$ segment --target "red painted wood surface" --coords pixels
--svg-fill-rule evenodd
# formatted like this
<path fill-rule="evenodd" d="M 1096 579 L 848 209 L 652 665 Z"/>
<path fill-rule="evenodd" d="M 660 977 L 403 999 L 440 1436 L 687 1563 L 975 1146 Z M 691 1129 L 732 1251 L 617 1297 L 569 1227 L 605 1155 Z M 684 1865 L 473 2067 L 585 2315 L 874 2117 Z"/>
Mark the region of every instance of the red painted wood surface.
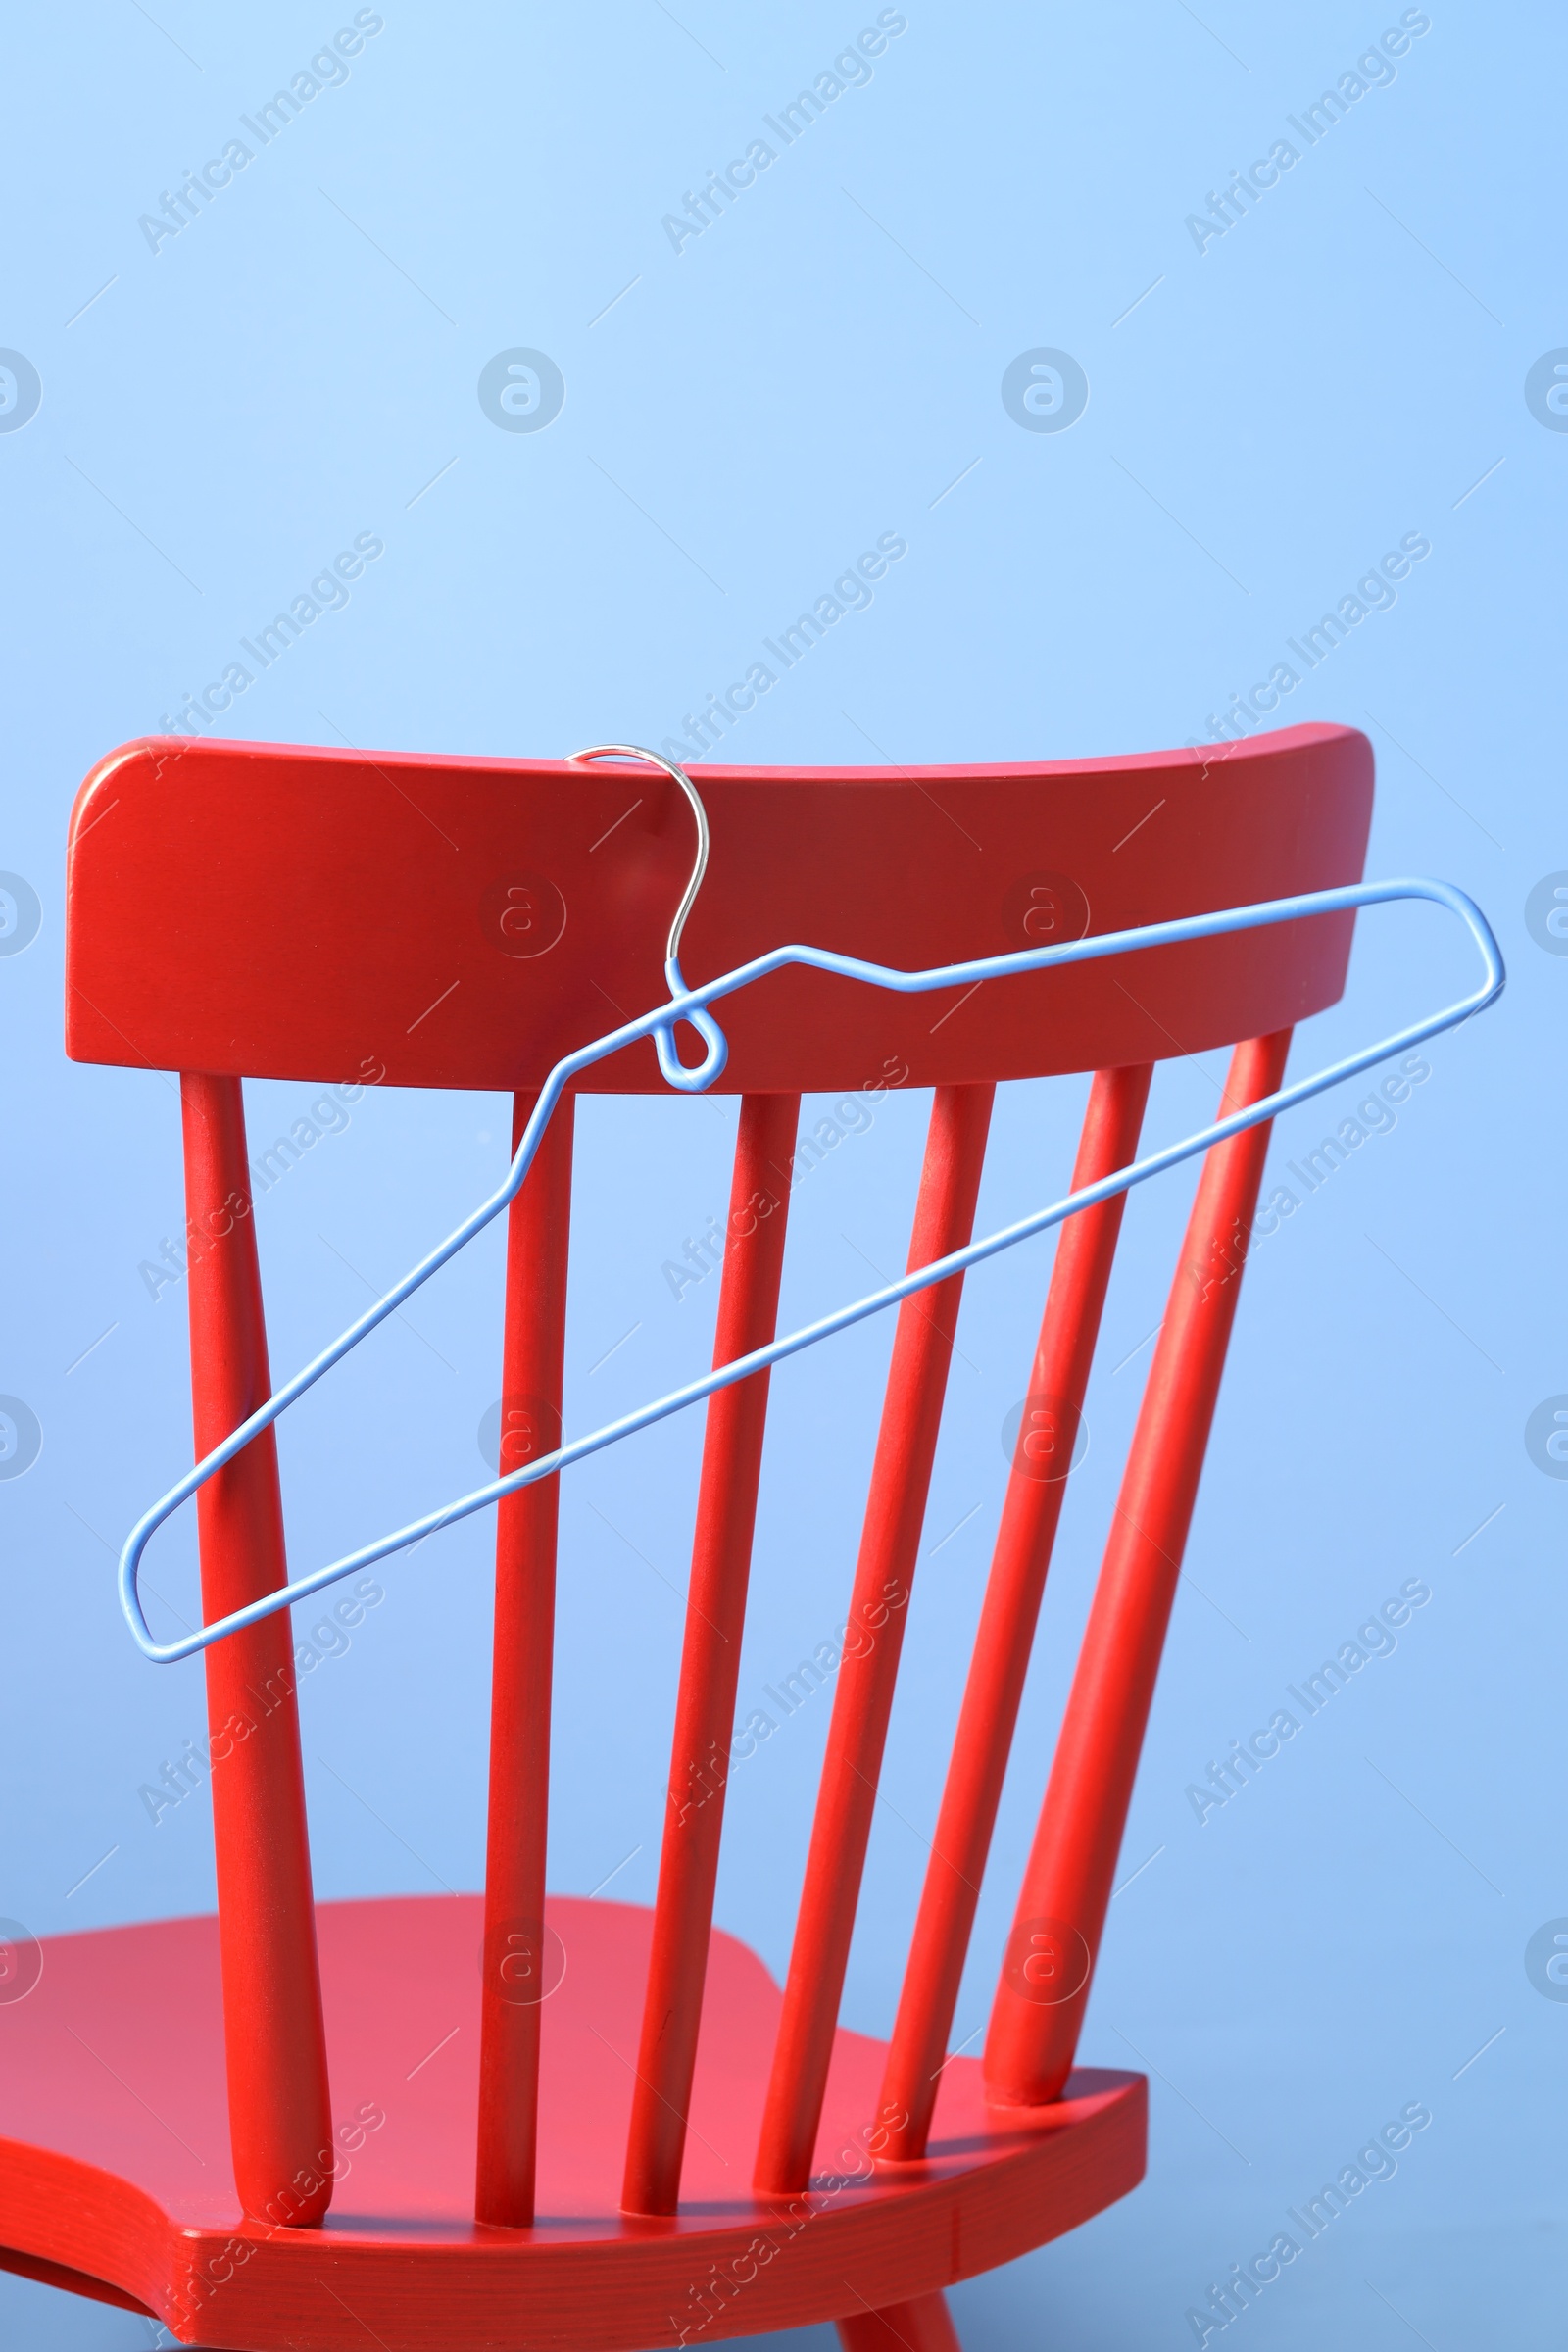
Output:
<path fill-rule="evenodd" d="M 474 2212 L 481 2222 L 518 2228 L 533 2221 L 541 2006 L 557 1963 L 544 1933 L 557 1546 L 560 1480 L 554 1477 L 508 1496 L 498 1507 L 480 2085 Z M 569 1100 L 560 1105 L 509 1214 L 499 1467 L 509 1472 L 556 1446 L 561 1439 L 574 1106 Z M 519 1096 L 514 1105 L 513 1148 L 518 1143 L 535 1099 Z"/>
<path fill-rule="evenodd" d="M 868 2309 L 840 2318 L 837 2328 L 846 2352 L 959 2352 L 959 2341 L 943 2295 L 930 2295 L 880 2311 Z"/>
<path fill-rule="evenodd" d="M 1000 2104 L 1030 2105 L 1056 2097 L 1069 2070 L 1093 1979 L 1140 1752 L 1233 1325 L 1270 1129 L 1261 1124 L 1216 1147 L 1206 1155 L 1148 1382 L 992 2011 L 984 2057 L 988 2094 Z M 1261 1098 L 1281 1083 L 1291 1035 L 1285 1031 L 1237 1046 L 1217 1116 Z"/>
<path fill-rule="evenodd" d="M 756 2168 L 758 2188 L 773 2194 L 801 2189 L 808 2179 L 859 1893 L 963 1287 L 961 1274 L 905 1301 L 900 1307 L 820 1783 Z M 909 1269 L 946 1255 L 970 1240 L 992 1111 L 993 1088 L 939 1088 L 934 1098 L 908 1257 Z"/>
<path fill-rule="evenodd" d="M 323 2159 L 331 2133 L 290 1620 L 284 1612 L 205 1653 L 218 1887 L 222 1933 L 227 2079 L 236 2177 L 246 2213 L 280 2225 L 315 2223 L 330 2203 L 331 2174 Z M 186 1077 L 182 1083 L 194 1441 L 198 1457 L 215 1446 L 271 1392 L 239 1082 L 230 1078 Z M 208 1619 L 237 1608 L 287 1582 L 275 1436 L 270 1429 L 214 1479 L 197 1497 L 203 1609 Z"/>
<path fill-rule="evenodd" d="M 1075 1216 L 1062 1229 L 1018 1433 L 1018 1438 L 893 2036 L 880 2110 L 890 2124 L 889 2156 L 907 2161 L 923 2156 L 1005 1772 L 1125 1204 L 1122 1194 Z M 1078 1190 L 1134 1158 L 1152 1073 L 1147 1065 L 1096 1076 L 1072 1179 Z"/>
<path fill-rule="evenodd" d="M 604 1901 L 551 1900 L 546 1912 L 567 1961 L 564 1981 L 544 2005 L 537 2220 L 528 2231 L 477 2228 L 470 2213 L 478 2082 L 480 1898 L 440 1896 L 321 1905 L 318 1923 L 340 2167 L 333 2206 L 319 2230 L 273 2231 L 244 2221 L 227 2159 L 218 1934 L 212 1919 L 181 1920 L 47 1940 L 42 1979 L 27 2000 L 0 2007 L 0 2202 L 10 2248 L 118 2287 L 190 2342 L 244 2352 L 358 2352 L 377 2338 L 388 2352 L 568 2352 L 696 2345 L 909 2302 L 1060 2234 L 1134 2186 L 1144 2168 L 1143 2078 L 1090 2069 L 1074 2080 L 1070 2098 L 1034 2119 L 987 2111 L 975 2062 L 949 2067 L 927 2165 L 875 2174 L 865 2143 L 886 2052 L 877 2041 L 839 2034 L 809 2195 L 760 2201 L 748 2183 L 780 1994 L 758 1959 L 722 1932 L 712 1941 L 681 2213 L 671 2220 L 632 2220 L 618 2209 L 652 1913 Z"/>
<path fill-rule="evenodd" d="M 715 1396 L 709 1401 L 655 1917 L 623 2182 L 623 2205 L 631 2214 L 667 2215 L 677 2210 L 704 1995 L 770 1379 L 766 1371 Z M 746 1097 L 741 1106 L 729 1205 L 713 1363 L 730 1362 L 774 1337 L 787 1229 L 789 1183 L 800 1106 L 797 1095 Z"/>
<path fill-rule="evenodd" d="M 381 1066 L 390 1084 L 529 1090 L 565 1051 L 664 1001 L 664 937 L 693 861 L 693 820 L 677 786 L 651 769 L 168 741 L 123 746 L 93 770 L 73 815 L 68 905 L 68 1050 L 76 1059 L 330 1080 Z M 786 942 L 808 942 L 910 969 L 1339 883 L 1360 872 L 1371 805 L 1371 747 L 1353 730 L 1313 725 L 1216 750 L 984 768 L 747 770 L 704 763 L 697 774 L 711 822 L 712 859 L 682 943 L 685 972 L 696 983 Z M 1296 1023 L 1340 995 L 1353 918 L 1339 915 L 983 986 L 906 1001 L 823 974 L 782 972 L 722 1010 L 732 1049 L 721 1091 L 852 1089 L 902 1058 L 917 1086 L 1142 1063 Z M 664 1090 L 646 1042 L 592 1074 L 587 1091 Z"/>

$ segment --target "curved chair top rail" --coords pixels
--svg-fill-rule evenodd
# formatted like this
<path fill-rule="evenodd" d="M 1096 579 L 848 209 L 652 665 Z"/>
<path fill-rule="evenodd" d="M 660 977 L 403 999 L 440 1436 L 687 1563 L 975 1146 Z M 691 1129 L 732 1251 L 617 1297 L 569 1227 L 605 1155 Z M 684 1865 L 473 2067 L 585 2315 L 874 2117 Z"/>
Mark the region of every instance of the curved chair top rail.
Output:
<path fill-rule="evenodd" d="M 123 745 L 93 769 L 76 800 L 68 854 L 67 1053 L 80 1061 L 315 1080 L 371 1068 L 389 1084 L 532 1092 L 562 1057 L 665 999 L 665 935 L 692 862 L 691 814 L 674 780 L 646 766 L 476 760 L 161 738 Z M 1360 879 L 1370 818 L 1373 754 L 1357 730 L 1311 724 L 1232 746 L 1092 760 L 962 768 L 757 769 L 702 765 L 712 856 L 682 948 L 690 987 L 794 939 L 886 965 L 934 967 L 1341 886 Z M 942 998 L 894 999 L 823 970 L 782 969 L 747 993 L 725 1015 L 730 1051 L 719 1091 L 754 1093 L 849 1088 L 900 1060 L 916 1087 L 1141 1064 L 1286 1028 L 1338 1000 L 1345 983 L 1354 913 L 1347 911 L 1040 972 Z M 582 1078 L 592 1092 L 664 1092 L 652 1042 L 644 1037 Z"/>

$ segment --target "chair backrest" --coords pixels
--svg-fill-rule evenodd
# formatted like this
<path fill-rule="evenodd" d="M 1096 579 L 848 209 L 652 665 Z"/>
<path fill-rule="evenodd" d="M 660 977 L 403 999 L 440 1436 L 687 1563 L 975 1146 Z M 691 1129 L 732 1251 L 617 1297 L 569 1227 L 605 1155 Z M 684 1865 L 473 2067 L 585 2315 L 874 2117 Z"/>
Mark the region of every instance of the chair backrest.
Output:
<path fill-rule="evenodd" d="M 123 746 L 87 778 L 73 817 L 68 896 L 67 1042 L 74 1058 L 182 1073 L 195 1445 L 202 1455 L 269 1396 L 270 1381 L 247 1171 L 241 1081 L 245 1074 L 514 1091 L 515 1133 L 556 1059 L 664 998 L 663 940 L 691 863 L 691 817 L 675 784 L 648 768 L 473 760 L 171 740 Z M 1212 752 L 972 769 L 700 770 L 713 854 L 682 949 L 693 985 L 788 941 L 913 968 L 1358 881 L 1371 812 L 1372 753 L 1355 731 L 1313 725 Z M 719 1085 L 742 1099 L 713 1360 L 727 1363 L 774 1335 L 801 1093 L 897 1080 L 936 1091 L 907 1263 L 924 1265 L 969 1240 L 998 1080 L 1093 1070 L 1075 1186 L 1133 1159 L 1154 1061 L 1230 1044 L 1227 1110 L 1274 1090 L 1295 1024 L 1342 992 L 1354 918 L 1344 912 L 908 999 L 793 968 L 725 1003 L 730 1058 Z M 1191 1215 L 998 1984 L 984 2062 L 992 2098 L 1025 2108 L 1056 2099 L 1072 2061 L 1224 1358 L 1267 1141 L 1259 1125 L 1208 1152 Z M 256 2219 L 304 2225 L 325 2211 L 330 2117 L 287 1613 L 208 1649 L 219 1897 L 236 2186 Z M 1073 1217 L 1061 1232 L 888 2061 L 879 2132 L 889 2158 L 923 2154 L 1122 1216 L 1120 1195 Z M 759 2188 L 790 2193 L 808 2180 L 863 1867 L 961 1293 L 959 1275 L 900 1308 L 758 2161 Z M 710 1398 L 624 2205 L 633 2214 L 675 2211 L 711 1919 L 769 1385 L 763 1372 Z M 499 1505 L 476 2218 L 514 2227 L 531 2221 L 541 2008 L 558 1481 L 545 1480 Z M 564 1101 L 509 1215 L 502 1467 L 514 1469 L 560 1442 L 572 1155 L 571 1099 Z M 198 1496 L 204 1613 L 209 1622 L 286 1581 L 275 1444 L 269 1428 Z M 593 1091 L 664 1091 L 646 1042 L 593 1071 Z"/>

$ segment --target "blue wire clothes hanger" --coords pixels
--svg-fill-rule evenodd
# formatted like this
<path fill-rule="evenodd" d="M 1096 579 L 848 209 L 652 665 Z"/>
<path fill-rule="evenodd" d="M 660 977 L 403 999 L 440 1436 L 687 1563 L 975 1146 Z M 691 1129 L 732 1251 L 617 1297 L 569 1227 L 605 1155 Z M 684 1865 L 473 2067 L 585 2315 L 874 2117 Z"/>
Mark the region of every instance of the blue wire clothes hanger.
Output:
<path fill-rule="evenodd" d="M 662 755 L 632 745 L 601 745 L 570 756 L 577 763 L 612 757 L 645 760 L 663 770 L 685 794 L 697 823 L 697 856 L 668 935 L 664 966 L 669 1001 L 563 1057 L 546 1078 L 502 1186 L 368 1310 L 182 1477 L 134 1526 L 120 1556 L 120 1597 L 133 1637 L 147 1658 L 165 1665 L 187 1657 L 616 1443 L 1103 1201 L 1467 1019 L 1494 1002 L 1506 982 L 1499 949 L 1486 918 L 1465 893 L 1440 879 L 1400 878 L 1340 887 L 910 973 L 811 946 L 784 945 L 692 990 L 686 985 L 679 960 L 680 938 L 707 869 L 710 828 L 702 802 L 685 771 Z M 581 1073 L 639 1040 L 652 1037 L 663 1078 L 676 1091 L 701 1094 L 720 1076 L 728 1043 L 708 1007 L 784 966 L 803 965 L 902 995 L 912 995 L 1405 899 L 1426 900 L 1460 917 L 1476 945 L 1484 968 L 1480 986 L 1453 1004 L 1127 1166 L 674 1390 L 172 1642 L 155 1641 L 142 1608 L 138 1580 L 143 1553 L 159 1527 L 504 1210 L 522 1185 L 564 1088 Z M 675 1031 L 682 1022 L 695 1030 L 706 1048 L 701 1063 L 681 1064 Z"/>

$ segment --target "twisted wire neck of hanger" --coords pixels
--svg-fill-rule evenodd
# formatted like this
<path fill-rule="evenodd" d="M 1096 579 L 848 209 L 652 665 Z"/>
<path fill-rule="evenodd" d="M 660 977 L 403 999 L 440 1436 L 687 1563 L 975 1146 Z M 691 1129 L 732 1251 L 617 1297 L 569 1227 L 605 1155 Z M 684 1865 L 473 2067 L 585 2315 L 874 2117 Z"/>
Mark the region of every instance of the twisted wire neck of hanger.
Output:
<path fill-rule="evenodd" d="M 679 958 L 679 947 L 684 928 L 707 873 L 710 838 L 706 807 L 686 772 L 678 763 L 644 746 L 607 743 L 568 754 L 568 764 L 583 764 L 610 757 L 645 761 L 661 769 L 679 786 L 691 806 L 697 828 L 697 851 L 689 879 L 672 920 L 666 942 L 664 969 L 672 1000 L 686 995 L 687 989 Z M 704 1009 L 683 1015 L 702 1038 L 706 1049 L 703 1061 L 695 1065 L 682 1064 L 675 1047 L 674 1021 L 660 1024 L 654 1031 L 654 1043 L 663 1077 L 678 1092 L 703 1092 L 721 1073 L 729 1048 L 720 1028 Z"/>

